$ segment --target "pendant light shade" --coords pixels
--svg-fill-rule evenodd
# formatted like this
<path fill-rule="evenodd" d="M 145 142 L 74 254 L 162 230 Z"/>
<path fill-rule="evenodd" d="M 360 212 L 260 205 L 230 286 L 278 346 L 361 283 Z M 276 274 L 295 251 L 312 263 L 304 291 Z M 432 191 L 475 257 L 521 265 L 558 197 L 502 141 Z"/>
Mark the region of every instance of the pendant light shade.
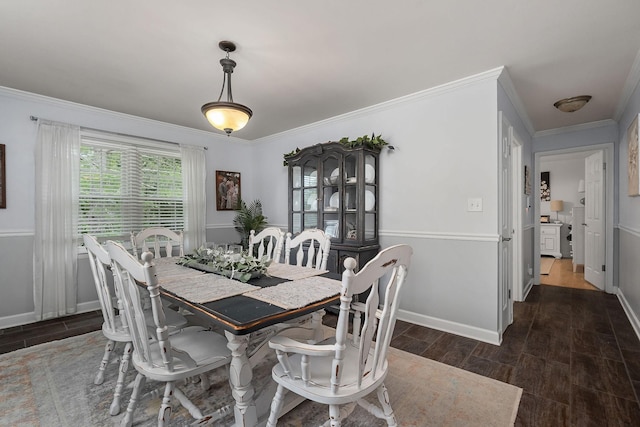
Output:
<path fill-rule="evenodd" d="M 221 41 L 218 46 L 227 53 L 226 57 L 220 60 L 223 70 L 223 83 L 218 101 L 214 102 L 210 102 L 202 106 L 201 110 L 211 125 L 217 129 L 224 131 L 228 136 L 232 132 L 242 129 L 248 122 L 252 115 L 252 110 L 244 105 L 233 102 L 233 98 L 231 86 L 231 75 L 237 63 L 229 58 L 229 52 L 235 51 L 236 47 L 233 42 L 225 41 Z M 221 101 L 223 95 L 225 91 L 225 85 L 227 89 L 227 101 Z"/>

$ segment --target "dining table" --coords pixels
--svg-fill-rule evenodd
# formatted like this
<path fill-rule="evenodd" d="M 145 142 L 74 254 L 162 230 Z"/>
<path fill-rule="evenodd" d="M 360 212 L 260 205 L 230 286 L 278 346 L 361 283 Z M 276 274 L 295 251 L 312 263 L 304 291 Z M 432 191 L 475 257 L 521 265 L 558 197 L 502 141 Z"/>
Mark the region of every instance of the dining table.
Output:
<path fill-rule="evenodd" d="M 322 340 L 324 331 L 322 324 L 324 309 L 339 304 L 341 285 L 341 275 L 311 268 L 272 262 L 264 274 L 244 282 L 218 274 L 178 264 L 178 257 L 154 259 L 154 263 L 161 296 L 166 301 L 188 311 L 210 326 L 223 330 L 232 356 L 229 368 L 229 382 L 235 403 L 233 409 L 236 427 L 252 427 L 266 424 L 270 402 L 275 389 L 267 391 L 261 390 L 257 398 L 253 378 L 253 368 L 271 351 L 266 342 L 276 334 L 303 333 L 310 342 Z M 300 401 L 290 401 L 285 406 L 285 412 L 296 406 Z"/>

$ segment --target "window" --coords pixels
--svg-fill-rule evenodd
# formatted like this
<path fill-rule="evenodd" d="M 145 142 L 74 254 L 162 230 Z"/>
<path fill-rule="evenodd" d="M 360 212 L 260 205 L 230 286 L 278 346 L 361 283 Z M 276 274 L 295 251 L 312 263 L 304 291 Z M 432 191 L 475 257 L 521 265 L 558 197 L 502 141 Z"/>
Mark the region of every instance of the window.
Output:
<path fill-rule="evenodd" d="M 165 227 L 175 230 L 184 230 L 184 215 L 180 151 L 178 147 L 167 144 L 156 143 L 111 135 L 96 136 L 91 134 L 81 134 L 80 171 L 80 185 L 78 227 L 79 234 L 88 233 L 105 238 L 110 238 L 128 241 L 131 231 L 137 231 L 149 227 Z"/>

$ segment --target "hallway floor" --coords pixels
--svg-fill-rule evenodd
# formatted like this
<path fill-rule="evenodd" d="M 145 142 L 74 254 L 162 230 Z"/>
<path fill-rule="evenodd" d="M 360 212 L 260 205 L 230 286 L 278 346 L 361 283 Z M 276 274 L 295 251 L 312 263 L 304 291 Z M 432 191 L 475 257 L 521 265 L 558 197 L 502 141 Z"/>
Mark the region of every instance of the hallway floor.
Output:
<path fill-rule="evenodd" d="M 640 426 L 640 342 L 616 297 L 602 292 L 554 286 L 542 285 L 533 287 L 526 301 L 514 304 L 514 322 L 505 333 L 502 345 L 497 346 L 401 321 L 397 322 L 392 345 L 397 348 L 524 388 L 515 426 L 531 427 Z M 100 329 L 102 317 L 99 311 L 0 330 L 0 354 L 44 342 L 55 340 Z M 337 319 L 336 315 L 327 312 L 324 323 L 334 326 Z"/>
<path fill-rule="evenodd" d="M 555 286 L 559 286 L 579 289 L 594 290 L 598 291 L 599 289 L 590 283 L 584 280 L 584 276 L 583 272 L 573 272 L 573 268 L 572 259 L 569 258 L 555 259 L 549 275 L 540 275 L 540 280 L 541 284 Z"/>

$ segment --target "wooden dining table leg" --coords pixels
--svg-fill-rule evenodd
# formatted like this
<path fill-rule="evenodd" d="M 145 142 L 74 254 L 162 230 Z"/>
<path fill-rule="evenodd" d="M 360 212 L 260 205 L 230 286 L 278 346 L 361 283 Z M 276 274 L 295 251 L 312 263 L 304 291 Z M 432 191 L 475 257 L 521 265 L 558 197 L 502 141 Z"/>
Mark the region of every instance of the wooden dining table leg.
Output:
<path fill-rule="evenodd" d="M 252 368 L 247 353 L 250 335 L 235 335 L 225 330 L 225 335 L 228 341 L 227 347 L 231 350 L 232 358 L 229 369 L 229 378 L 232 394 L 235 400 L 234 414 L 235 418 L 235 427 L 252 427 L 258 424 L 257 413 L 254 398 L 255 391 L 252 382 L 253 375 Z"/>

